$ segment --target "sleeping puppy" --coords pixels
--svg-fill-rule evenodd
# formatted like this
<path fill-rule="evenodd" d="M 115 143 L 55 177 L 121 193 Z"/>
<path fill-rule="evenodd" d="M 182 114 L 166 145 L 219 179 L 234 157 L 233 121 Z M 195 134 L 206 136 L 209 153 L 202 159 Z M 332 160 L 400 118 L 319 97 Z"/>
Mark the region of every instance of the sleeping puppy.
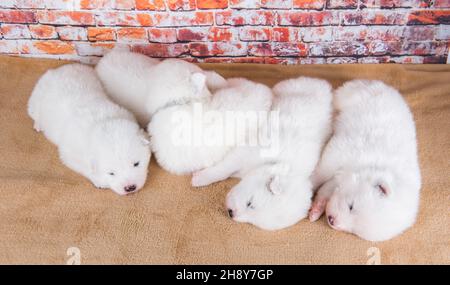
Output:
<path fill-rule="evenodd" d="M 40 79 L 34 89 L 28 103 L 28 114 L 34 121 L 34 128 L 38 131 L 42 131 L 47 138 L 58 147 L 60 158 L 65 165 L 86 177 L 98 188 L 110 188 L 119 195 L 123 195 L 135 192 L 144 186 L 147 175 L 147 169 L 150 158 L 149 142 L 145 133 L 138 125 L 133 115 L 128 111 L 111 102 L 106 95 L 98 78 L 93 68 L 79 64 L 69 64 L 46 72 Z"/>
<path fill-rule="evenodd" d="M 335 104 L 338 112 L 334 129 L 334 134 L 327 145 L 314 175 L 314 185 L 320 186 L 309 215 L 311 221 L 317 220 L 325 210 L 329 225 L 334 229 L 349 232 L 371 241 L 380 241 L 392 238 L 411 226 L 414 222 L 418 210 L 421 179 L 417 154 L 415 126 L 411 112 L 401 95 L 394 89 L 379 81 L 354 80 L 346 83 L 336 91 Z"/>
<path fill-rule="evenodd" d="M 310 180 L 306 177 L 297 175 L 297 172 L 287 169 L 282 172 L 283 164 L 265 164 L 248 172 L 241 180 L 228 194 L 226 200 L 226 207 L 229 215 L 234 221 L 252 224 L 264 230 L 278 230 L 293 225 L 306 216 L 311 205 L 312 191 L 312 186 Z"/>
<path fill-rule="evenodd" d="M 194 64 L 178 59 L 168 59 L 161 61 L 151 58 L 141 54 L 128 51 L 124 49 L 116 48 L 101 59 L 96 67 L 96 71 L 111 99 L 116 103 L 130 110 L 136 117 L 142 127 L 146 127 L 149 122 L 152 115 L 159 109 L 171 104 L 194 98 L 205 98 L 210 96 L 210 90 L 215 90 L 224 86 L 226 82 L 221 76 L 212 71 L 204 71 Z"/>
<path fill-rule="evenodd" d="M 262 155 L 260 146 L 237 147 L 222 160 L 212 167 L 204 169 L 194 174 L 192 181 L 194 186 L 198 185 L 202 186 L 222 180 L 232 176 L 241 178 L 241 181 L 227 194 L 226 205 L 230 217 L 236 221 L 249 223 L 266 230 L 276 230 L 290 226 L 307 216 L 309 208 L 311 204 L 312 188 L 310 177 L 319 159 L 322 147 L 330 133 L 331 127 L 332 99 L 331 86 L 326 81 L 312 78 L 301 77 L 280 82 L 273 89 L 274 95 L 274 105 L 272 111 L 279 115 L 278 131 L 273 134 L 279 138 L 278 152 L 268 155 Z M 269 128 L 272 122 L 264 128 Z"/>
<path fill-rule="evenodd" d="M 253 112 L 268 111 L 272 103 L 272 91 L 264 85 L 241 78 L 233 78 L 226 81 L 228 86 L 215 92 L 211 100 L 193 100 L 168 106 L 157 111 L 149 124 L 147 129 L 152 138 L 151 147 L 160 166 L 173 174 L 190 174 L 201 169 L 212 166 L 219 161 L 240 141 L 244 140 L 245 132 L 236 131 L 237 135 L 227 136 L 226 115 L 233 120 L 238 118 L 238 114 L 244 114 L 249 111 Z"/>

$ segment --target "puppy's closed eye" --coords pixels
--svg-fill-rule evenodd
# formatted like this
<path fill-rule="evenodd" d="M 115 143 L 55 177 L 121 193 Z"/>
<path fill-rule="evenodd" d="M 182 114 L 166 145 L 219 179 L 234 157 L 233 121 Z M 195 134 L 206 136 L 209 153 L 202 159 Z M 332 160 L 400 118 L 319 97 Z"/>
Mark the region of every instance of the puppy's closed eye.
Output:
<path fill-rule="evenodd" d="M 132 165 L 135 167 L 138 167 L 140 162 L 136 162 Z"/>
<path fill-rule="evenodd" d="M 246 203 L 247 208 L 254 209 L 254 206 L 252 200 L 253 200 L 253 196 L 247 203 L 247 205 Z"/>
<path fill-rule="evenodd" d="M 271 177 L 266 184 L 266 189 L 273 195 L 275 195 L 274 191 L 272 190 L 271 185 L 274 179 L 274 177 Z"/>

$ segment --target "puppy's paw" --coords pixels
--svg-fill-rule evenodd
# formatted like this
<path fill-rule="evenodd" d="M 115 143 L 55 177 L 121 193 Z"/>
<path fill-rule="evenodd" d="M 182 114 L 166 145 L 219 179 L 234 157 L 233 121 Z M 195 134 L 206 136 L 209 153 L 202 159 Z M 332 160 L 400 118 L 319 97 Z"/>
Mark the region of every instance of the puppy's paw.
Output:
<path fill-rule="evenodd" d="M 202 170 L 194 172 L 191 181 L 191 185 L 194 187 L 199 187 L 206 186 L 212 183 L 206 171 L 205 170 Z"/>
<path fill-rule="evenodd" d="M 105 186 L 96 186 L 96 189 L 99 190 L 106 190 L 109 189 Z"/>
<path fill-rule="evenodd" d="M 309 220 L 312 222 L 314 222 L 318 220 L 322 215 L 325 211 L 327 200 L 323 199 L 316 199 L 313 203 L 309 212 Z"/>
<path fill-rule="evenodd" d="M 109 188 L 105 185 L 101 185 L 103 184 L 96 182 L 92 182 L 94 186 L 95 186 L 97 190 L 105 190 Z"/>

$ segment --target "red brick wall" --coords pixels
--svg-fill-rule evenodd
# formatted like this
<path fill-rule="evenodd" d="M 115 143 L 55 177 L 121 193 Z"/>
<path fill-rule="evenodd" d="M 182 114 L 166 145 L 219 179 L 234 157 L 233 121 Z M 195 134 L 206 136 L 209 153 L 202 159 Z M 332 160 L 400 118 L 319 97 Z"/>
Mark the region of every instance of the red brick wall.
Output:
<path fill-rule="evenodd" d="M 224 0 L 0 0 L 0 53 L 17 55 L 77 59 L 91 63 L 116 44 L 127 44 L 137 51 L 156 57 L 180 57 L 203 62 L 242 62 L 291 64 L 306 63 L 364 63 L 385 62 L 408 63 L 446 63 L 450 40 L 450 0 Z"/>

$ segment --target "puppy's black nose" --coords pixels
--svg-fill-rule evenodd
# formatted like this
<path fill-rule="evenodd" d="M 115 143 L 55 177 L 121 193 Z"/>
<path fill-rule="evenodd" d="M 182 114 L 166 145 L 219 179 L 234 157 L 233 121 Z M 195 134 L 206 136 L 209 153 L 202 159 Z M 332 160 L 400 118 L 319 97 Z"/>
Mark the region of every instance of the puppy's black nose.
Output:
<path fill-rule="evenodd" d="M 233 218 L 233 210 L 229 209 L 228 210 L 228 214 L 230 218 Z"/>
<path fill-rule="evenodd" d="M 125 192 L 132 192 L 136 190 L 136 185 L 129 185 L 125 187 L 124 188 Z"/>
<path fill-rule="evenodd" d="M 333 226 L 334 224 L 334 217 L 330 215 L 327 217 L 328 219 L 329 224 Z"/>

